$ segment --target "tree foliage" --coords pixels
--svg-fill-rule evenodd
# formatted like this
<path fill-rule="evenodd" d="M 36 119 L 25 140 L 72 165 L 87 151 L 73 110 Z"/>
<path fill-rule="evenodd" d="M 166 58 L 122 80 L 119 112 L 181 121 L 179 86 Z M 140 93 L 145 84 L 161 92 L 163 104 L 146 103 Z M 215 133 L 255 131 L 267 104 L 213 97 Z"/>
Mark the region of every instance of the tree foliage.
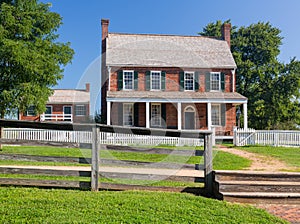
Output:
<path fill-rule="evenodd" d="M 50 4 L 39 3 L 37 0 L 0 0 L 0 116 L 2 117 L 11 110 L 17 108 L 23 113 L 29 106 L 34 106 L 37 113 L 44 112 L 46 102 L 52 93 L 50 87 L 56 85 L 58 80 L 62 79 L 63 75 L 63 67 L 70 62 L 73 56 L 74 52 L 70 47 L 70 43 L 61 43 L 57 42 L 58 36 L 56 32 L 62 23 L 62 19 L 60 15 L 50 11 Z"/>
<path fill-rule="evenodd" d="M 278 57 L 283 38 L 280 35 L 281 31 L 278 28 L 272 27 L 270 23 L 259 22 L 246 27 L 242 27 L 238 28 L 234 26 L 231 31 L 231 50 L 237 64 L 237 68 L 236 83 L 237 91 L 248 98 L 248 116 L 249 126 L 258 129 L 286 129 L 295 128 L 295 125 L 300 123 L 300 111 L 299 102 L 300 98 L 299 94 L 300 90 L 300 62 L 293 58 L 286 64 L 279 62 Z M 204 36 L 221 36 L 220 30 L 223 22 L 219 21 L 215 23 L 211 23 L 206 26 L 200 34 Z M 225 23 L 231 23 L 228 19 Z"/>

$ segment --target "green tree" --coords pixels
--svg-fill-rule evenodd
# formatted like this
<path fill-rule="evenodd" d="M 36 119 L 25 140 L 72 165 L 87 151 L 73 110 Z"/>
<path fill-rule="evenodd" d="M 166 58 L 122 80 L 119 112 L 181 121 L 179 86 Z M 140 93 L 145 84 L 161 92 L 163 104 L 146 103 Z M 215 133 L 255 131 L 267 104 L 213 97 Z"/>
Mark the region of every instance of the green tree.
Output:
<path fill-rule="evenodd" d="M 280 50 L 279 48 L 282 43 L 281 31 L 277 28 L 273 27 L 268 23 L 259 22 L 246 27 L 242 27 L 238 28 L 234 26 L 231 31 L 231 50 L 237 64 L 237 70 L 236 81 L 237 91 L 248 98 L 248 118 L 250 127 L 258 129 L 288 129 L 295 128 L 295 124 L 300 124 L 299 90 L 300 92 L 300 62 L 293 58 L 286 64 L 279 62 L 278 57 Z M 221 36 L 221 32 L 222 20 L 215 23 L 211 23 L 206 26 L 200 34 L 204 36 Z M 224 23 L 230 23 L 229 19 Z"/>
<path fill-rule="evenodd" d="M 37 113 L 45 112 L 45 104 L 52 92 L 51 88 L 63 77 L 63 67 L 70 62 L 73 56 L 74 52 L 71 48 L 69 43 L 63 43 L 57 42 L 58 36 L 56 32 L 62 23 L 62 19 L 60 15 L 50 11 L 50 4 L 39 3 L 37 0 L 0 0 L 0 117 L 3 118 L 6 113 L 16 108 L 23 112 L 30 106 L 34 106 Z"/>

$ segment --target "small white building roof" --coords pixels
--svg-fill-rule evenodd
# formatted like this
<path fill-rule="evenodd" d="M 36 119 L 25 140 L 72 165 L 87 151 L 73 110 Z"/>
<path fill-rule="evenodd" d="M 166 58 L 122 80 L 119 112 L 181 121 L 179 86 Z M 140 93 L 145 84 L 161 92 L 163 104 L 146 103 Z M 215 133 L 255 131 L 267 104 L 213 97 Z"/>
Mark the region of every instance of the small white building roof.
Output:
<path fill-rule="evenodd" d="M 74 104 L 83 103 L 85 104 L 90 102 L 90 92 L 89 92 L 85 90 L 65 89 L 55 89 L 54 92 L 52 96 L 50 96 L 47 103 L 50 104 Z"/>

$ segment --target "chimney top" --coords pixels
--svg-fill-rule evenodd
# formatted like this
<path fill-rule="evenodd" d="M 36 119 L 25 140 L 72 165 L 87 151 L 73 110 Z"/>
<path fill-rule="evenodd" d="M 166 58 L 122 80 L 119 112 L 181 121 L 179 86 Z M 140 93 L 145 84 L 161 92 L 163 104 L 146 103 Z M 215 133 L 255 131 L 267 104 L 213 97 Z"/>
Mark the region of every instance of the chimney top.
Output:
<path fill-rule="evenodd" d="M 86 86 L 85 90 L 86 92 L 90 92 L 90 83 L 86 83 L 85 86 Z"/>
<path fill-rule="evenodd" d="M 229 23 L 224 23 L 221 28 L 222 38 L 224 40 L 228 43 L 229 49 L 231 45 L 230 41 L 231 43 L 231 24 Z"/>
<path fill-rule="evenodd" d="M 108 35 L 108 29 L 109 23 L 109 19 L 101 19 L 102 33 L 102 40 L 104 40 Z"/>

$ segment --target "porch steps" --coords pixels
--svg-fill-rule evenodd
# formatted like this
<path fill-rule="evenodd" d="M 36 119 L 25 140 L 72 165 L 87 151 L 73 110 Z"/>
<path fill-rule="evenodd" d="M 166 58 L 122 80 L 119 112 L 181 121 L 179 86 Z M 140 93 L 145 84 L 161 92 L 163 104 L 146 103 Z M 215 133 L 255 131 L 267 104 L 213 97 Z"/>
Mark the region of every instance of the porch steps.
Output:
<path fill-rule="evenodd" d="M 249 203 L 271 203 L 300 204 L 300 173 L 274 172 L 245 171 L 244 171 L 215 171 L 215 194 L 218 199 L 224 200 L 232 202 Z"/>

